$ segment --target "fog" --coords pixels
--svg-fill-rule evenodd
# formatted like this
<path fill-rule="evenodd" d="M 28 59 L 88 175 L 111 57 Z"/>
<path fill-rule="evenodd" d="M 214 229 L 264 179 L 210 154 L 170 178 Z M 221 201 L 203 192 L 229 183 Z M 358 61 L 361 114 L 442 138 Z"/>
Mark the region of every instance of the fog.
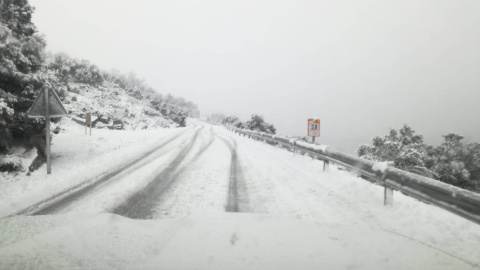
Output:
<path fill-rule="evenodd" d="M 442 140 L 441 135 L 450 132 L 460 133 L 471 141 L 480 141 L 480 1 L 423 0 L 389 1 L 284 1 L 280 0 L 204 1 L 169 1 L 147 0 L 132 1 L 106 0 L 30 0 L 36 10 L 33 19 L 40 31 L 47 36 L 48 50 L 55 52 L 64 51 L 73 57 L 86 59 L 105 69 L 117 69 L 123 72 L 133 71 L 160 92 L 184 97 L 198 104 L 203 113 L 219 113 L 238 116 L 246 121 L 252 113 L 260 114 L 277 127 L 278 133 L 286 135 L 306 135 L 307 117 L 318 117 L 322 120 L 320 142 L 352 153 L 361 143 L 370 143 L 373 136 L 386 134 L 390 128 L 398 128 L 407 123 L 422 134 L 428 143 L 437 144 Z"/>

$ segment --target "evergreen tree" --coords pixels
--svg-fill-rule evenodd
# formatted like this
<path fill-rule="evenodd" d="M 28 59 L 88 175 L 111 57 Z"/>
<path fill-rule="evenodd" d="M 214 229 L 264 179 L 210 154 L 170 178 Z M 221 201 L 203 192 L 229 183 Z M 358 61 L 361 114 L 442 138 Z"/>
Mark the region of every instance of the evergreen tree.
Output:
<path fill-rule="evenodd" d="M 243 124 L 238 117 L 234 116 L 230 116 L 225 118 L 224 118 L 222 122 L 223 125 L 232 126 L 239 128 L 244 128 L 244 126 Z"/>
<path fill-rule="evenodd" d="M 471 179 L 471 175 L 464 164 L 470 153 L 473 158 L 475 155 L 475 146 L 468 149 L 463 145 L 462 141 L 464 137 L 460 135 L 452 133 L 443 136 L 445 141 L 436 149 L 436 163 L 433 168 L 439 180 L 464 188 L 468 188 L 474 186 L 475 179 Z M 471 169 L 475 170 L 473 163 L 469 162 Z"/>
<path fill-rule="evenodd" d="M 44 51 L 46 44 L 44 37 L 37 34 L 37 30 L 31 20 L 34 9 L 30 6 L 26 0 L 2 0 L 0 3 L 0 104 L 6 104 L 6 106 L 2 105 L 1 110 L 0 120 L 6 124 L 6 128 L 12 135 L 14 145 L 23 142 L 28 142 L 29 138 L 39 127 L 41 121 L 26 118 L 26 111 L 33 102 L 37 91 L 43 85 L 44 79 L 37 73 L 43 65 L 45 59 L 45 55 Z"/>

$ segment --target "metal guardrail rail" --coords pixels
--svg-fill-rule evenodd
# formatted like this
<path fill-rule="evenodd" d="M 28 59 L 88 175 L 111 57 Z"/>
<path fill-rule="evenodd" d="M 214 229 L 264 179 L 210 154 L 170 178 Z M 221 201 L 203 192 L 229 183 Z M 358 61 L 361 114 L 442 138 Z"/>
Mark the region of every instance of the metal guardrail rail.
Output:
<path fill-rule="evenodd" d="M 280 144 L 296 151 L 302 151 L 314 156 L 324 161 L 324 166 L 331 162 L 345 167 L 357 173 L 372 182 L 377 182 L 385 187 L 385 204 L 391 203 L 393 192 L 395 190 L 414 198 L 437 206 L 469 220 L 480 225 L 480 194 L 453 186 L 439 181 L 395 168 L 389 166 L 383 171 L 373 169 L 375 162 L 340 152 L 330 147 L 310 144 L 296 140 L 274 135 L 247 130 L 231 127 L 226 127 L 230 130 L 242 135 L 276 144 Z"/>

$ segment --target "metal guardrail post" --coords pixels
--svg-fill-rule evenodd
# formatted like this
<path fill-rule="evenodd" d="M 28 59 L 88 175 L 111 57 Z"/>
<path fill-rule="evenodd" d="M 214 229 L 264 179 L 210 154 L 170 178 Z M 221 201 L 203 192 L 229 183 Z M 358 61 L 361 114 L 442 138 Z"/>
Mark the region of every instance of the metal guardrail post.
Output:
<path fill-rule="evenodd" d="M 327 160 L 323 160 L 323 164 L 324 162 L 323 166 L 323 170 L 324 172 L 329 169 L 329 161 Z"/>
<path fill-rule="evenodd" d="M 385 185 L 384 190 L 384 205 L 387 206 L 393 206 L 393 189 L 391 189 Z"/>
<path fill-rule="evenodd" d="M 387 184 L 384 184 L 384 204 L 386 206 L 393 206 L 393 189 L 390 188 Z M 388 182 L 387 181 L 387 173 L 386 171 L 382 174 L 381 179 L 384 183 Z"/>

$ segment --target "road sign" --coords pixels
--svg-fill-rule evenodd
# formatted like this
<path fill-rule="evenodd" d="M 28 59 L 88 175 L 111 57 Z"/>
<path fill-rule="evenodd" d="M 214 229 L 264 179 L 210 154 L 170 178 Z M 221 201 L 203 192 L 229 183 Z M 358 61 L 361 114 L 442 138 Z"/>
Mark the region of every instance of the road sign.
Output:
<path fill-rule="evenodd" d="M 27 112 L 28 117 L 33 118 L 45 118 L 47 103 L 49 108 L 49 117 L 58 117 L 67 116 L 68 114 L 64 107 L 55 91 L 52 89 L 48 91 L 48 100 L 46 100 L 45 92 L 48 87 L 43 87 L 40 92 L 33 104 Z"/>
<path fill-rule="evenodd" d="M 91 124 L 91 113 L 89 112 L 90 113 L 86 113 L 86 124 L 89 125 Z"/>
<path fill-rule="evenodd" d="M 320 137 L 320 119 L 315 119 L 311 118 L 309 119 L 308 120 L 308 136 L 313 137 Z"/>
<path fill-rule="evenodd" d="M 50 143 L 50 117 L 59 117 L 68 115 L 68 114 L 55 91 L 47 84 L 45 84 L 33 104 L 27 112 L 27 116 L 33 118 L 45 118 L 46 132 L 46 144 L 47 166 L 47 174 L 51 173 Z"/>

